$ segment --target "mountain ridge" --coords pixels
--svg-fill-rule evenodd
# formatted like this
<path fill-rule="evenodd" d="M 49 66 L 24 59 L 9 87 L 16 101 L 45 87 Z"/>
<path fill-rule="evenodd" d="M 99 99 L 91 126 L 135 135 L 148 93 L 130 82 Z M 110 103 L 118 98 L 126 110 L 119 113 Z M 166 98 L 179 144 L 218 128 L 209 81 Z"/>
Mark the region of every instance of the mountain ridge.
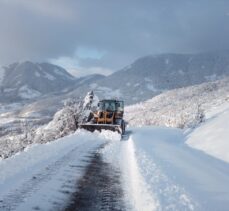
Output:
<path fill-rule="evenodd" d="M 73 84 L 74 84 L 75 78 L 63 68 L 56 65 L 51 64 L 47 63 L 35 63 L 28 61 L 20 63 L 14 63 L 9 65 L 2 68 L 1 87 L 1 98 L 14 100 L 27 99 L 35 98 L 40 96 L 51 92 L 60 91 L 65 88 Z"/>
<path fill-rule="evenodd" d="M 65 93 L 70 97 L 74 97 L 78 98 L 85 95 L 88 91 L 92 90 L 101 98 L 120 98 L 125 100 L 126 104 L 132 104 L 149 99 L 165 91 L 173 89 L 185 87 L 219 79 L 229 75 L 229 51 L 222 51 L 218 52 L 213 52 L 193 54 L 188 54 L 168 53 L 153 55 L 149 55 L 139 58 L 129 65 L 107 76 L 96 74 L 78 78 L 71 76 L 65 69 L 58 66 L 46 63 L 34 63 L 30 62 L 18 63 L 14 63 L 5 68 L 8 75 L 7 80 L 4 79 L 2 83 L 7 97 L 13 100 L 17 100 L 22 98 L 19 92 L 26 92 L 27 89 L 32 89 L 31 94 L 28 90 L 27 95 L 34 94 L 33 96 L 42 96 L 54 92 L 58 94 Z M 17 87 L 18 80 L 15 76 L 14 70 L 24 71 L 25 76 L 29 70 L 30 78 L 26 78 L 26 83 L 23 83 Z M 55 69 L 59 71 L 59 75 L 55 73 Z M 28 81 L 29 86 L 21 86 L 27 84 Z M 42 80 L 38 80 L 40 75 Z M 20 69 L 23 65 L 26 67 Z M 2 77 L 0 73 L 0 82 Z M 34 70 L 32 74 L 30 70 Z M 11 78 L 11 72 L 13 73 Z"/>
<path fill-rule="evenodd" d="M 167 90 L 189 86 L 219 79 L 225 76 L 229 75 L 229 50 L 224 52 L 216 53 L 212 52 L 208 53 L 190 54 L 176 54 L 170 53 L 166 54 L 150 55 L 136 59 L 133 63 L 101 80 L 97 83 L 97 87 L 109 87 L 113 90 L 119 90 L 120 93 L 130 104 L 151 98 Z"/>

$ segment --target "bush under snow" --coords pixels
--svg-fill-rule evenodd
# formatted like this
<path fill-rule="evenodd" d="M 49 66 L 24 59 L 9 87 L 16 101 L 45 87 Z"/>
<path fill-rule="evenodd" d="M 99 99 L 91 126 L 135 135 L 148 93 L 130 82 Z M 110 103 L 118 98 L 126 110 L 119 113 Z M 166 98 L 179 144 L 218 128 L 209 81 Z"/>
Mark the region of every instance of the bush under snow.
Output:
<path fill-rule="evenodd" d="M 127 107 L 125 113 L 125 118 L 129 124 L 129 125 L 134 126 L 155 125 L 172 127 L 185 128 L 189 128 L 194 127 L 200 123 L 204 121 L 206 111 L 215 106 L 220 105 L 225 102 L 229 100 L 229 78 L 225 78 L 225 79 L 213 82 L 210 82 L 199 85 L 189 87 L 185 88 L 175 89 L 162 94 L 155 97 L 150 100 Z"/>
<path fill-rule="evenodd" d="M 63 137 L 76 131 L 78 127 L 78 123 L 86 121 L 91 111 L 97 106 L 98 100 L 97 96 L 94 96 L 93 92 L 89 92 L 83 101 L 79 102 L 71 99 L 67 101 L 62 109 L 57 112 L 54 116 L 52 121 L 51 121 L 46 125 L 42 126 L 38 128 L 35 128 L 27 122 L 24 122 L 21 126 L 20 130 L 22 131 L 21 134 L 13 135 L 7 137 L 0 142 L 0 159 L 8 157 L 17 152 L 22 150 L 29 145 L 35 143 L 46 143 L 53 140 Z"/>

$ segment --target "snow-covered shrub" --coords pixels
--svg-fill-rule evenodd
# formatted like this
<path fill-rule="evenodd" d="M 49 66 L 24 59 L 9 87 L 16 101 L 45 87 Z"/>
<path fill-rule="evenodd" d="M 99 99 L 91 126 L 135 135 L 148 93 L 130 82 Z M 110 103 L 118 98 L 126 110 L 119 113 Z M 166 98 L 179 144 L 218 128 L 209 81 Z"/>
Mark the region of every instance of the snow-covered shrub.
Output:
<path fill-rule="evenodd" d="M 84 100 L 79 102 L 71 99 L 67 100 L 64 105 L 63 109 L 60 110 L 55 114 L 53 119 L 49 124 L 38 129 L 35 132 L 31 137 L 33 137 L 33 141 L 37 143 L 43 143 L 62 137 L 75 132 L 78 128 L 78 124 L 83 122 L 87 120 L 90 114 L 92 108 L 93 110 L 96 104 L 97 107 L 97 103 L 98 99 L 96 95 L 95 97 L 93 92 L 88 92 L 88 93 L 84 99 Z"/>
<path fill-rule="evenodd" d="M 69 101 L 65 103 L 64 107 L 55 114 L 52 121 L 47 125 L 38 128 L 32 136 L 34 140 L 33 141 L 37 143 L 42 143 L 50 141 L 64 136 L 74 132 L 77 128 L 78 126 L 77 117 L 80 110 L 79 103 L 75 101 L 71 100 L 73 101 L 67 100 Z"/>
<path fill-rule="evenodd" d="M 19 130 L 15 135 L 13 130 L 9 133 L 5 133 L 2 127 L 0 131 L 2 135 L 0 143 L 0 158 L 6 158 L 22 150 L 29 145 L 33 143 L 45 143 L 59 138 L 75 132 L 78 128 L 78 124 L 86 120 L 91 111 L 97 106 L 98 100 L 97 96 L 94 96 L 93 92 L 89 92 L 86 96 L 84 100 L 79 102 L 79 101 L 72 99 L 67 100 L 64 104 L 63 108 L 56 113 L 51 121 L 46 125 L 36 128 L 28 121 L 22 121 L 18 123 L 20 127 L 15 129 Z M 11 134 L 9 135 L 4 135 L 5 134 Z"/>
<path fill-rule="evenodd" d="M 223 104 L 228 101 L 229 97 L 229 77 L 225 77 L 224 79 L 184 88 L 176 89 L 168 91 L 153 98 L 147 101 L 130 106 L 126 107 L 125 112 L 125 119 L 130 126 L 137 126 L 152 125 L 172 127 L 183 128 L 191 128 L 195 127 L 199 124 L 204 121 L 205 117 L 205 113 L 213 107 Z"/>

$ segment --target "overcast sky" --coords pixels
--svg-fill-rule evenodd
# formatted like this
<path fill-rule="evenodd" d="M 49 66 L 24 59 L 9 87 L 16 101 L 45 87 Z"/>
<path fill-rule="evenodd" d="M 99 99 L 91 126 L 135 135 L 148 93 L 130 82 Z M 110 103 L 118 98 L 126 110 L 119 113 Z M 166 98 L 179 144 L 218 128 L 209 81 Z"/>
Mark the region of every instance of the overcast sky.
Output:
<path fill-rule="evenodd" d="M 62 66 L 78 76 L 94 73 L 108 74 L 114 71 L 118 70 L 134 61 L 136 58 L 150 54 L 164 53 L 168 52 L 185 53 L 229 49 L 229 0 L 110 0 L 0 0 L 0 64 L 5 65 L 17 61 L 21 61 L 28 60 L 40 62 L 47 61 L 58 64 Z"/>

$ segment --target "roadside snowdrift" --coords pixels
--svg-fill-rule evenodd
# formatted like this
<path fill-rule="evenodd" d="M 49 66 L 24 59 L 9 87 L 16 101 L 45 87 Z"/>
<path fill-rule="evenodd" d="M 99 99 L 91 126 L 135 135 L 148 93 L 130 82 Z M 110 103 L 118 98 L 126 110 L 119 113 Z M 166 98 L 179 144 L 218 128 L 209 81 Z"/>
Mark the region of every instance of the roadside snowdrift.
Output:
<path fill-rule="evenodd" d="M 223 160 L 227 162 L 229 162 L 229 127 L 228 123 L 229 117 L 229 103 L 227 103 L 219 107 L 215 108 L 214 108 L 207 113 L 206 116 L 206 121 L 200 125 L 189 134 L 187 138 L 187 142 L 186 143 L 190 146 L 203 151 L 215 157 Z"/>
<path fill-rule="evenodd" d="M 82 145 L 86 142 L 90 146 L 96 138 L 97 140 L 97 145 L 102 144 L 101 140 L 103 140 L 106 138 L 98 138 L 103 135 L 92 134 L 85 131 L 80 130 L 73 134 L 56 140 L 45 144 L 34 144 L 29 146 L 23 151 L 16 154 L 8 159 L 0 160 L 0 185 L 4 184 L 8 180 L 13 176 L 20 174 L 26 174 L 26 173 L 30 174 L 38 168 L 35 167 L 43 165 L 46 166 L 48 161 L 50 162 L 63 156 L 73 149 L 73 147 Z"/>
<path fill-rule="evenodd" d="M 180 128 L 186 128 L 185 134 L 187 137 L 187 144 L 190 146 L 203 151 L 219 159 L 229 162 L 229 128 L 228 124 L 229 114 L 229 77 L 218 81 L 205 83 L 200 85 L 170 91 L 155 97 L 148 101 L 127 107 L 126 112 L 126 118 L 130 126 L 136 126 L 155 125 Z"/>
<path fill-rule="evenodd" d="M 133 145 L 135 157 L 140 173 L 143 177 L 147 189 L 158 203 L 157 210 L 224 210 L 228 210 L 229 202 L 229 192 L 228 188 L 229 176 L 229 164 L 221 161 L 192 148 L 188 147 L 185 143 L 185 135 L 181 129 L 147 126 L 149 127 L 134 128 L 130 140 L 128 140 L 130 146 Z M 140 198 L 144 198 L 143 193 Z"/>
<path fill-rule="evenodd" d="M 229 191 L 226 185 L 229 181 L 229 171 L 228 164 L 203 153 L 190 147 L 185 143 L 186 137 L 182 129 L 163 127 L 148 126 L 139 128 L 130 128 L 130 136 L 128 140 L 116 141 L 109 142 L 101 151 L 102 155 L 106 162 L 113 165 L 115 170 L 120 167 L 122 184 L 124 192 L 124 199 L 127 204 L 127 210 L 161 210 L 165 211 L 176 210 L 227 210 L 229 205 Z"/>

